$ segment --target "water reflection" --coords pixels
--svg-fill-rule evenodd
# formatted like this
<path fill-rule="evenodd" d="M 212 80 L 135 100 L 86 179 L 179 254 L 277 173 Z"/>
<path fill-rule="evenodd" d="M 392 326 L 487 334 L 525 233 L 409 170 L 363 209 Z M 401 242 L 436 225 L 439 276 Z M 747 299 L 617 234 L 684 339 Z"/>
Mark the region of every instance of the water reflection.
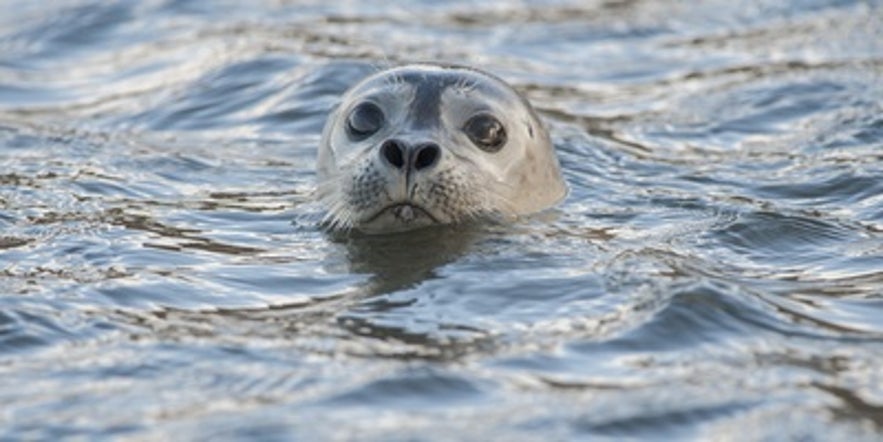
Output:
<path fill-rule="evenodd" d="M 883 257 L 883 107 L 883 5 L 876 1 L 668 1 L 412 2 L 405 7 L 378 1 L 340 4 L 316 1 L 211 4 L 182 1 L 108 3 L 76 0 L 62 5 L 12 1 L 0 6 L 0 385 L 4 408 L 0 439 L 109 438 L 450 439 L 719 438 L 874 440 L 880 435 Z M 331 235 L 318 227 L 322 214 L 312 203 L 316 146 L 325 117 L 350 85 L 385 65 L 424 60 L 474 64 L 508 80 L 534 103 L 550 126 L 572 193 L 552 212 L 511 224 L 435 228 L 395 236 Z"/>
<path fill-rule="evenodd" d="M 482 238 L 486 233 L 480 226 L 469 225 L 433 227 L 412 232 L 381 235 L 367 235 L 356 232 L 339 234 L 333 239 L 346 247 L 350 271 L 356 273 L 366 273 L 372 275 L 369 295 L 389 293 L 413 287 L 429 279 L 437 277 L 436 269 L 468 253 L 470 247 Z"/>

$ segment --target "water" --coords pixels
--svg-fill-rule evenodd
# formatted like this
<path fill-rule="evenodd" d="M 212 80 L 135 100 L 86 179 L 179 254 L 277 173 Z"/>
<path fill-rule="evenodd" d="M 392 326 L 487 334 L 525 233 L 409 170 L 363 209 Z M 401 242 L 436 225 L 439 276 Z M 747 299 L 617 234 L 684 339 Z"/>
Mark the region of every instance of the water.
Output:
<path fill-rule="evenodd" d="M 593 438 L 872 440 L 883 435 L 883 9 L 880 1 L 677 1 L 417 2 L 392 7 L 385 2 L 68 2 L 5 1 L 0 8 L 0 433 L 8 439 L 107 438 L 162 439 L 558 440 Z M 414 60 L 465 61 L 500 75 L 529 97 L 550 127 L 571 191 L 560 207 L 513 224 L 444 228 L 388 236 L 330 235 L 314 225 L 322 210 L 312 202 L 315 150 L 324 118 L 347 86 L 378 68 Z"/>

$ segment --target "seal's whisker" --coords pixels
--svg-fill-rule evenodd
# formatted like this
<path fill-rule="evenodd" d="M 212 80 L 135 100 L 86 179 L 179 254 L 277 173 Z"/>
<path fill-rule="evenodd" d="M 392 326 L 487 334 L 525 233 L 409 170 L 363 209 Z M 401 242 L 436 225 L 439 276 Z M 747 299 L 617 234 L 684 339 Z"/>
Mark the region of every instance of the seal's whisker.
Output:
<path fill-rule="evenodd" d="M 459 89 L 465 92 L 471 92 L 478 88 L 478 83 L 474 79 L 466 78 L 464 77 L 459 85 Z"/>
<path fill-rule="evenodd" d="M 330 213 L 322 220 L 322 224 L 327 225 L 330 229 L 335 230 L 349 230 L 353 225 L 352 221 L 350 217 L 339 212 Z"/>
<path fill-rule="evenodd" d="M 353 224 L 354 213 L 347 202 L 341 199 L 338 200 L 334 201 L 329 213 L 333 216 L 335 224 L 348 226 Z"/>
<path fill-rule="evenodd" d="M 372 62 L 371 65 L 374 70 L 374 74 L 375 74 L 391 69 L 394 65 L 389 55 L 386 51 L 383 51 L 381 55 L 381 61 Z"/>
<path fill-rule="evenodd" d="M 315 192 L 319 201 L 325 201 L 329 199 L 335 199 L 339 198 L 341 186 L 340 185 L 344 180 L 348 179 L 348 176 L 342 174 L 332 177 L 328 177 L 318 184 Z"/>
<path fill-rule="evenodd" d="M 400 74 L 393 71 L 387 76 L 383 80 L 384 83 L 394 89 L 397 89 L 405 85 L 404 79 Z"/>

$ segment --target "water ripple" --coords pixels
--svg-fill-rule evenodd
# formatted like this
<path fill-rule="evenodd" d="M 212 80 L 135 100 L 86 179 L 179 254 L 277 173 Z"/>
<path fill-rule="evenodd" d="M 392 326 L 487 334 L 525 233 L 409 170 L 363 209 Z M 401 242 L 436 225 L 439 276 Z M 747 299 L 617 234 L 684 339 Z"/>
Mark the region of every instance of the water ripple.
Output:
<path fill-rule="evenodd" d="M 670 1 L 412 2 L 405 6 L 376 1 L 338 5 L 318 1 L 231 3 L 177 1 L 29 3 L 14 0 L 0 3 L 0 396 L 2 439 L 398 439 L 563 440 L 589 438 L 784 439 L 876 440 L 881 432 L 883 239 L 883 25 L 878 1 L 818 0 L 683 3 Z M 466 225 L 384 236 L 329 233 L 317 226 L 323 214 L 313 200 L 315 151 L 326 116 L 349 85 L 384 66 L 423 60 L 473 64 L 505 77 L 532 101 L 551 130 L 571 193 L 551 211 L 503 225 Z"/>

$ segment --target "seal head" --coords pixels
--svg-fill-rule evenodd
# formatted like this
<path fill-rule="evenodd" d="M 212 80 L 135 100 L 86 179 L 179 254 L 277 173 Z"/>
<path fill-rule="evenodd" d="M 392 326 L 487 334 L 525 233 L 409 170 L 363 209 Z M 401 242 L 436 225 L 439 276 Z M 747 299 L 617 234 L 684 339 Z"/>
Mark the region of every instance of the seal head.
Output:
<path fill-rule="evenodd" d="M 420 64 L 396 68 L 376 73 L 351 88 L 326 122 L 318 152 L 318 196 L 328 210 L 326 221 L 332 228 L 355 229 L 370 233 L 401 231 L 432 225 L 456 223 L 485 218 L 511 218 L 545 209 L 562 199 L 567 190 L 548 133 L 527 101 L 499 78 L 471 68 Z"/>

